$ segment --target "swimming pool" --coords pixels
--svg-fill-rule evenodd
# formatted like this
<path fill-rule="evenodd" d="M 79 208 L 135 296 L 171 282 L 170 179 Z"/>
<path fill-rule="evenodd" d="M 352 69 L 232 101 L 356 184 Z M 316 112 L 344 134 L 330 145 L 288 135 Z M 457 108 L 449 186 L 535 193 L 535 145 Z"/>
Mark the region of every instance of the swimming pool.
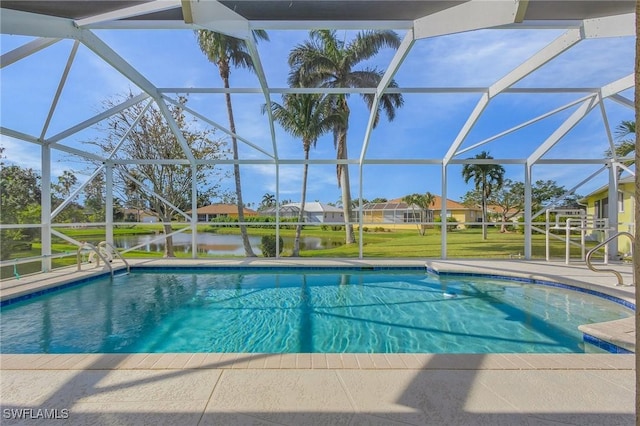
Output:
<path fill-rule="evenodd" d="M 624 318 L 634 314 L 631 310 L 615 302 L 564 288 L 489 278 L 461 276 L 437 276 L 418 269 L 361 271 L 357 270 L 238 270 L 179 271 L 168 269 L 133 273 L 113 279 L 103 278 L 4 306 L 0 314 L 0 349 L 2 353 L 130 353 L 199 352 L 288 353 L 565 353 L 598 352 L 597 348 L 583 341 L 578 325 Z"/>

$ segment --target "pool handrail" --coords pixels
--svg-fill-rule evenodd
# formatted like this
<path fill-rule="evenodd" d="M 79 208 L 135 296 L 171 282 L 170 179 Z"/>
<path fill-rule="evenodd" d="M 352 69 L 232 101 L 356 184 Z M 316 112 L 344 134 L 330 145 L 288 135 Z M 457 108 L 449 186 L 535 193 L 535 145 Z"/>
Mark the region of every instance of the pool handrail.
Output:
<path fill-rule="evenodd" d="M 124 258 L 117 250 L 115 246 L 114 246 L 110 243 L 106 241 L 103 241 L 99 243 L 97 247 L 99 251 L 106 248 L 110 249 L 110 253 L 112 253 L 118 258 L 123 261 L 123 262 L 126 266 L 127 274 L 130 273 L 130 266 L 129 264 Z"/>
<path fill-rule="evenodd" d="M 109 269 L 112 279 L 114 275 L 113 268 L 106 258 L 103 255 L 94 245 L 90 243 L 85 242 L 77 248 L 77 270 L 81 272 L 81 251 L 86 248 L 88 248 L 97 254 L 98 257 L 96 263 L 96 267 L 99 267 L 99 262 L 101 258 L 105 263 L 105 264 Z"/>
<path fill-rule="evenodd" d="M 14 270 L 13 274 L 16 279 L 20 279 L 20 275 L 17 270 L 17 265 L 26 264 L 35 262 L 40 261 L 43 259 L 55 259 L 73 255 L 73 252 L 65 252 L 61 253 L 46 255 L 41 255 L 5 260 L 0 262 L 0 267 L 13 266 Z M 38 271 L 41 273 L 42 271 Z"/>
<path fill-rule="evenodd" d="M 599 269 L 594 267 L 591 262 L 591 258 L 594 253 L 599 249 L 607 244 L 614 239 L 622 235 L 629 237 L 631 241 L 631 248 L 632 254 L 635 249 L 634 246 L 634 236 L 628 232 L 622 231 L 616 233 L 597 245 L 588 252 L 585 259 L 585 263 L 589 269 L 595 272 L 603 272 L 601 273 L 609 272 L 613 273 L 616 277 L 618 281 L 618 286 L 624 285 L 622 275 L 617 271 L 613 269 L 609 268 Z M 634 285 L 636 282 L 636 278 L 634 275 Z"/>

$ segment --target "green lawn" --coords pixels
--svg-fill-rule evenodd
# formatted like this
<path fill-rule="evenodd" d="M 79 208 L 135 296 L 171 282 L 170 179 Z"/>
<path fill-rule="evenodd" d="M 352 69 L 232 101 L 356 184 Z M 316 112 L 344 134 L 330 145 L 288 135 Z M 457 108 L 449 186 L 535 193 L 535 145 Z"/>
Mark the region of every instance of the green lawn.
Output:
<path fill-rule="evenodd" d="M 404 230 L 377 232 L 370 230 L 364 233 L 363 257 L 400 258 L 441 258 L 441 233 L 435 229 L 428 229 L 423 237 L 415 230 Z M 524 253 L 524 235 L 518 232 L 500 233 L 498 227 L 489 227 L 487 240 L 482 240 L 482 229 L 466 229 L 447 232 L 447 258 L 490 258 L 503 259 Z M 359 257 L 359 248 L 357 243 L 348 246 L 343 244 L 333 248 L 301 251 L 302 257 L 321 257 L 354 258 Z M 78 240 L 98 241 L 104 238 L 104 229 L 88 228 L 76 229 L 66 228 L 59 231 Z M 316 226 L 306 226 L 301 235 L 317 237 L 331 238 L 335 241 L 343 241 L 345 231 L 326 229 Z M 130 235 L 152 233 L 160 230 L 160 225 L 153 226 L 135 226 L 114 228 L 114 235 Z M 535 234 L 532 237 L 532 257 L 539 259 L 545 258 L 545 235 Z M 77 250 L 75 246 L 55 237 L 52 246 L 52 252 L 75 254 Z M 212 227 L 208 225 L 198 226 L 199 232 L 215 232 L 221 234 L 239 234 L 239 229 L 234 227 Z M 551 238 L 551 256 L 556 259 L 565 259 L 565 243 Z M 30 250 L 25 250 L 11 254 L 10 259 L 22 258 L 39 255 L 41 246 L 39 242 L 33 242 Z M 40 260 L 18 266 L 18 273 L 22 275 L 40 271 Z M 127 258 L 138 258 L 161 257 L 161 252 L 150 253 L 142 251 L 133 251 L 126 254 Z M 52 260 L 54 267 L 68 266 L 76 263 L 75 255 Z M 249 232 L 252 236 L 275 235 L 275 229 L 249 228 Z M 4 266 L 0 271 L 1 279 L 14 276 L 14 266 Z M 295 229 L 280 229 L 280 235 L 284 237 L 294 237 Z M 571 252 L 572 258 L 577 259 L 580 254 L 579 248 L 573 246 Z M 176 253 L 178 257 L 190 257 L 190 253 Z M 281 256 L 290 256 L 290 251 L 285 250 Z M 356 238 L 360 237 L 356 229 Z"/>
<path fill-rule="evenodd" d="M 448 258 L 508 258 L 513 255 L 524 254 L 524 235 L 519 233 L 500 233 L 498 228 L 491 228 L 488 233 L 488 240 L 482 240 L 482 231 L 478 229 L 459 230 L 448 232 L 446 241 Z M 427 230 L 426 235 L 420 236 L 417 231 L 412 232 L 408 231 L 383 233 L 364 233 L 363 256 L 368 257 L 414 257 L 441 258 L 441 233 L 436 230 Z M 350 246 L 342 246 L 336 248 L 303 253 L 303 256 L 350 257 L 358 256 L 358 244 Z M 532 256 L 538 258 L 545 258 L 545 240 L 544 235 L 533 235 L 532 240 Z M 565 252 L 565 243 L 552 239 L 550 244 L 551 250 L 551 256 L 564 258 Z M 578 248 L 571 248 L 572 256 L 578 257 L 580 253 Z"/>

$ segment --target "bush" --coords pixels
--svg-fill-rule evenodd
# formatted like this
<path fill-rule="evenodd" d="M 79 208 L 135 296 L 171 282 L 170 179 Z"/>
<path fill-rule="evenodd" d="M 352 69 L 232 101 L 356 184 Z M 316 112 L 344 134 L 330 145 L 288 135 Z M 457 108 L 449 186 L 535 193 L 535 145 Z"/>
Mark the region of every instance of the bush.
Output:
<path fill-rule="evenodd" d="M 266 229 L 273 228 L 275 224 L 275 216 L 246 216 L 245 219 L 248 228 L 264 228 Z M 238 218 L 236 217 L 221 216 L 210 220 L 210 223 L 214 224 L 210 228 L 214 233 L 216 228 L 225 227 L 238 227 Z M 284 218 L 280 218 L 281 229 L 295 229 L 295 225 L 286 225 L 285 223 L 297 222 L 297 218 Z M 252 224 L 250 223 L 264 223 L 262 224 Z"/>
<path fill-rule="evenodd" d="M 276 237 L 273 235 L 266 235 L 261 238 L 261 249 L 264 257 L 276 257 Z M 278 254 L 282 253 L 284 244 L 282 237 L 279 237 L 279 250 Z"/>
<path fill-rule="evenodd" d="M 474 223 L 470 223 L 466 224 L 466 227 L 470 229 L 481 229 L 483 221 L 482 218 L 478 218 Z"/>
<path fill-rule="evenodd" d="M 452 231 L 456 229 L 457 229 L 458 225 L 457 219 L 454 217 L 447 217 L 447 231 Z M 435 219 L 436 224 L 437 223 L 441 223 L 443 218 L 439 217 Z"/>

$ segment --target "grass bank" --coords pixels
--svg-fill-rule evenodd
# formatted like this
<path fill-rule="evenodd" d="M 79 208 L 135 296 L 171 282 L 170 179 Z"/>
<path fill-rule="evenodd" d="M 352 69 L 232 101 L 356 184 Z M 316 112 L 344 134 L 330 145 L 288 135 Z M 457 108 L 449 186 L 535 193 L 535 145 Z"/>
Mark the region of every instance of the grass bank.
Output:
<path fill-rule="evenodd" d="M 398 258 L 441 258 L 442 235 L 438 229 L 428 229 L 423 237 L 415 230 L 379 230 L 375 231 L 371 229 L 363 233 L 363 257 Z M 520 233 L 500 233 L 498 227 L 489 227 L 487 240 L 482 240 L 482 229 L 466 229 L 447 232 L 446 245 L 446 254 L 448 258 L 489 258 L 504 259 L 524 254 L 524 235 Z M 344 245 L 344 231 L 318 226 L 305 226 L 302 232 L 302 236 L 329 239 L 339 242 L 337 247 L 301 251 L 301 257 L 357 258 L 359 254 L 359 244 Z M 80 241 L 98 242 L 104 240 L 105 234 L 104 228 L 60 228 L 61 233 Z M 53 238 L 52 253 L 68 253 L 69 256 L 53 260 L 54 267 L 68 266 L 76 263 L 76 246 L 58 238 Z M 114 228 L 114 235 L 119 236 L 161 233 L 161 225 L 133 225 L 135 226 Z M 545 235 L 535 234 L 532 237 L 532 257 L 539 259 L 545 259 Z M 239 234 L 239 228 L 223 226 L 199 225 L 197 231 L 231 235 Z M 12 253 L 10 259 L 40 256 L 40 242 L 33 242 L 30 249 Z M 565 255 L 565 243 L 551 238 L 550 253 L 552 258 L 563 259 Z M 23 275 L 39 271 L 41 267 L 39 259 L 31 263 L 17 266 L 18 274 Z M 127 252 L 125 256 L 129 258 L 153 258 L 162 256 L 163 252 L 148 252 L 139 250 Z M 249 235 L 258 237 L 275 234 L 275 228 L 249 228 Z M 0 275 L 2 279 L 14 276 L 14 266 L 9 265 L 1 268 Z M 280 228 L 280 236 L 294 238 L 295 229 Z M 580 255 L 580 249 L 572 246 L 570 255 L 576 260 Z M 183 258 L 190 258 L 192 253 L 177 251 L 175 256 Z M 290 256 L 292 250 L 284 250 L 281 256 Z M 184 225 L 175 225 L 174 229 L 181 229 Z M 228 256 L 204 256 L 199 257 L 230 257 Z M 360 236 L 356 229 L 356 237 Z M 596 243 L 588 243 L 590 247 Z"/>

